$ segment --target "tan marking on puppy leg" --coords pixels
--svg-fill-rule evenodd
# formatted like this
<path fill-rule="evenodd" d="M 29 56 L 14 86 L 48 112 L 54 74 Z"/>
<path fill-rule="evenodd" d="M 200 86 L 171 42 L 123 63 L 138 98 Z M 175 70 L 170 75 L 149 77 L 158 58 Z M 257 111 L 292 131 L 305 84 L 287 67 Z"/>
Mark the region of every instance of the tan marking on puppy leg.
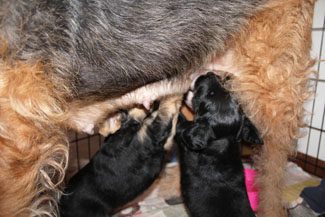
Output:
<path fill-rule="evenodd" d="M 120 113 L 117 113 L 112 116 L 107 118 L 104 122 L 105 123 L 100 124 L 99 131 L 99 132 L 102 136 L 106 137 L 111 134 L 113 134 L 118 130 L 120 129 L 121 125 L 121 117 L 122 117 Z"/>
<path fill-rule="evenodd" d="M 170 96 L 165 97 L 161 100 L 160 105 L 158 111 L 160 116 L 164 117 L 168 120 L 173 116 L 178 114 L 182 102 L 183 96 L 184 95 L 172 95 Z"/>
<path fill-rule="evenodd" d="M 140 108 L 136 107 L 131 109 L 128 111 L 129 116 L 136 120 L 137 121 L 143 124 L 142 125 L 142 126 L 139 132 L 138 131 L 138 136 L 140 141 L 143 142 L 145 137 L 147 136 L 146 132 L 147 130 L 147 126 L 150 125 L 156 116 L 156 112 L 154 112 L 149 116 L 151 117 L 147 119 L 143 122 L 144 119 L 146 118 L 147 114 L 146 110 L 144 108 Z"/>
<path fill-rule="evenodd" d="M 166 150 L 170 150 L 172 147 L 174 141 L 174 137 L 176 133 L 176 127 L 177 123 L 178 115 L 180 111 L 181 103 L 182 103 L 183 95 L 175 95 L 173 96 L 167 97 L 164 99 L 162 101 L 160 105 L 161 106 L 158 112 L 164 115 L 162 116 L 166 118 L 166 121 L 172 119 L 172 127 L 171 132 L 165 144 L 164 145 L 164 149 Z"/>
<path fill-rule="evenodd" d="M 150 126 L 157 116 L 159 116 L 164 123 L 162 124 L 168 124 L 169 121 L 172 120 L 172 126 L 171 133 L 165 145 L 167 150 L 171 147 L 176 130 L 176 127 L 177 119 L 183 96 L 184 95 L 171 95 L 173 96 L 164 97 L 160 102 L 158 110 L 153 112 L 154 113 L 150 114 L 149 118 L 145 119 L 141 128 L 138 134 L 139 138 L 140 141 L 144 141 L 144 140 L 147 135 L 147 127 Z M 141 109 L 140 111 L 136 111 L 142 113 Z"/>
<path fill-rule="evenodd" d="M 136 107 L 134 108 L 133 108 L 128 111 L 128 115 L 139 122 L 142 122 L 145 117 L 147 116 L 147 111 L 146 113 L 145 109 Z"/>
<path fill-rule="evenodd" d="M 184 115 L 187 120 L 192 121 L 194 120 L 194 113 L 185 105 L 184 104 L 181 108 L 181 111 L 183 115 Z"/>
<path fill-rule="evenodd" d="M 151 113 L 149 118 L 146 118 L 142 124 L 140 131 L 138 133 L 138 137 L 140 142 L 143 142 L 144 140 L 147 136 L 147 129 L 149 125 L 151 125 L 155 118 L 157 117 L 158 113 L 159 112 L 155 111 Z"/>
<path fill-rule="evenodd" d="M 171 132 L 165 144 L 164 145 L 164 149 L 168 151 L 171 150 L 172 147 L 174 143 L 174 137 L 176 133 L 176 127 L 178 118 L 178 114 L 175 114 L 172 121 L 172 127 Z"/>

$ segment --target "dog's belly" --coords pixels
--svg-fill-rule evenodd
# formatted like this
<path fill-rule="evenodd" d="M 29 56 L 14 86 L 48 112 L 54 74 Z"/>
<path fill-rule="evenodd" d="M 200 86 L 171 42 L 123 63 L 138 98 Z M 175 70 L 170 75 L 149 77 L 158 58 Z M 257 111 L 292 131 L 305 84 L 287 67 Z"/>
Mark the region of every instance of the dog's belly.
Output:
<path fill-rule="evenodd" d="M 179 76 L 171 79 L 167 79 L 149 84 L 143 86 L 125 94 L 120 97 L 111 98 L 103 101 L 76 100 L 70 103 L 67 122 L 68 126 L 79 131 L 85 132 L 89 134 L 93 133 L 96 126 L 106 124 L 106 127 L 116 128 L 115 124 L 118 116 L 113 115 L 120 109 L 130 108 L 135 106 L 144 105 L 147 109 L 153 101 L 170 95 L 181 94 L 185 94 L 198 76 L 210 71 L 223 76 L 224 73 L 231 74 L 234 76 L 240 76 L 241 71 L 239 70 L 234 61 L 234 54 L 232 50 L 228 50 L 225 54 L 213 59 L 194 73 L 186 72 L 183 76 Z M 108 122 L 107 119 L 111 119 Z M 109 132 L 112 129 L 108 129 Z"/>
<path fill-rule="evenodd" d="M 99 124 L 100 125 L 104 123 L 107 118 L 115 118 L 114 113 L 121 109 L 131 108 L 131 107 L 143 105 L 148 108 L 153 101 L 167 96 L 179 94 L 184 94 L 189 88 L 191 84 L 193 76 L 187 75 L 185 76 L 181 76 L 168 80 L 164 80 L 143 86 L 120 97 L 108 99 L 104 101 L 98 102 L 92 102 L 81 100 L 77 100 L 70 103 L 69 107 L 67 125 L 72 128 L 77 130 L 91 134 L 94 132 L 94 128 Z"/>

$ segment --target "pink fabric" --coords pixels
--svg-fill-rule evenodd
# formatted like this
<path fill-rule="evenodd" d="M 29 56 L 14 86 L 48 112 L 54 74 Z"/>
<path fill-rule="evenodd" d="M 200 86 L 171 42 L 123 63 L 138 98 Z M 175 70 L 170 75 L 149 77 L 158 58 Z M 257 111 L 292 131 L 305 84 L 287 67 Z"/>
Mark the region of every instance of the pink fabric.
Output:
<path fill-rule="evenodd" d="M 259 202 L 258 191 L 258 189 L 255 183 L 256 170 L 245 168 L 244 171 L 245 177 L 245 181 L 247 192 L 252 210 L 255 212 L 257 211 Z"/>

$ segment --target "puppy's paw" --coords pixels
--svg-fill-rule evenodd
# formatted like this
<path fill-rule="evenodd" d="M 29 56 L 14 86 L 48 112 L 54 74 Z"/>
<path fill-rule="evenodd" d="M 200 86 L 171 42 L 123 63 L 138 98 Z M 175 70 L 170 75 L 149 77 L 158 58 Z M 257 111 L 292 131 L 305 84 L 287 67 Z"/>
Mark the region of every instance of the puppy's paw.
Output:
<path fill-rule="evenodd" d="M 252 122 L 246 117 L 244 117 L 244 120 L 241 133 L 241 136 L 243 140 L 249 143 L 256 144 L 261 144 L 261 146 L 264 142 L 258 130 Z"/>
<path fill-rule="evenodd" d="M 134 119 L 135 120 L 139 122 L 141 122 L 146 118 L 147 114 L 148 113 L 144 110 L 146 109 L 135 107 L 131 109 L 128 112 L 129 117 Z"/>
<path fill-rule="evenodd" d="M 106 137 L 111 134 L 115 133 L 119 128 L 120 130 L 121 125 L 122 113 L 116 113 L 116 114 L 110 117 L 103 122 L 99 127 L 99 132 L 102 136 Z"/>
<path fill-rule="evenodd" d="M 210 138 L 214 138 L 214 134 L 212 128 L 208 126 L 195 123 L 191 122 L 183 122 L 185 123 L 183 126 L 177 125 L 181 127 L 181 128 L 182 129 L 178 130 L 177 135 L 178 139 L 177 140 L 182 142 L 184 146 L 186 146 L 189 150 L 198 151 L 199 151 L 208 147 L 209 140 Z"/>
<path fill-rule="evenodd" d="M 194 128 L 190 128 L 184 131 L 184 140 L 187 142 L 185 143 L 187 148 L 194 151 L 198 151 L 203 149 L 207 147 L 207 135 L 205 135 L 209 132 L 206 132 L 203 128 L 195 127 Z"/>

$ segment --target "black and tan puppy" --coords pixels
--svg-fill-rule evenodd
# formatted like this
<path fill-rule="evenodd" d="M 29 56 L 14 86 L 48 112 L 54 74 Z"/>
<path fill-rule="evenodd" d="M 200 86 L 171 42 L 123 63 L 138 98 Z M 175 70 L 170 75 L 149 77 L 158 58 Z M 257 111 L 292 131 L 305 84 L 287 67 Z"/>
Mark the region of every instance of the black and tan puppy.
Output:
<path fill-rule="evenodd" d="M 163 166 L 164 152 L 164 145 L 173 132 L 173 123 L 175 123 L 180 105 L 181 97 L 175 96 L 162 101 L 161 102 L 158 109 L 145 118 L 145 113 L 139 109 L 133 109 L 123 114 L 122 123 L 121 127 L 117 132 L 106 139 L 105 143 L 98 153 L 93 157 L 89 163 L 70 180 L 60 201 L 60 212 L 62 217 L 103 217 L 112 214 L 114 209 L 130 201 L 149 187 L 159 174 Z"/>
<path fill-rule="evenodd" d="M 195 113 L 195 118 L 193 122 L 186 121 L 184 117 L 180 116 L 179 119 L 176 138 L 180 148 L 181 172 L 181 184 L 183 198 L 188 210 L 192 217 L 253 217 L 254 213 L 250 206 L 245 186 L 243 168 L 240 152 L 240 141 L 242 140 L 257 144 L 263 143 L 256 129 L 241 111 L 240 107 L 236 101 L 226 89 L 222 86 L 221 81 L 217 76 L 212 73 L 199 77 L 195 83 L 193 93 L 192 106 Z"/>

